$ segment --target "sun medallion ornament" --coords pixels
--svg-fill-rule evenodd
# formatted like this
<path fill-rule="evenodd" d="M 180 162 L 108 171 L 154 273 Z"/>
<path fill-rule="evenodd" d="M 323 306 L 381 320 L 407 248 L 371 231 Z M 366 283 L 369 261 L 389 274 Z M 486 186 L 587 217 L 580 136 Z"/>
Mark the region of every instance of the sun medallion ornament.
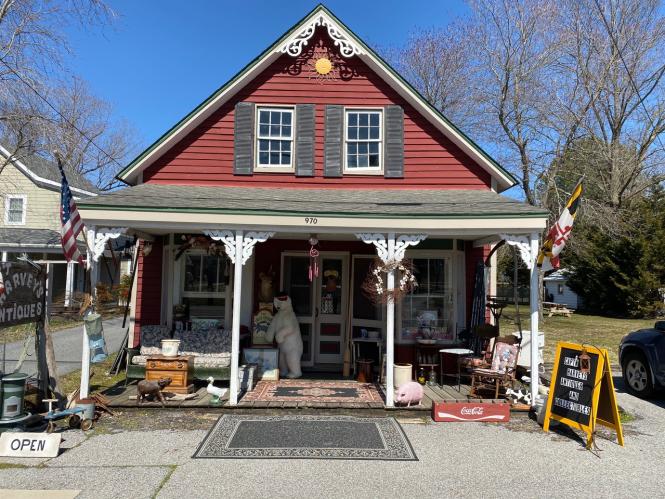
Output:
<path fill-rule="evenodd" d="M 320 46 L 315 48 L 310 60 L 311 69 L 310 74 L 310 78 L 314 79 L 322 83 L 338 78 L 338 65 L 333 55 L 323 47 Z"/>

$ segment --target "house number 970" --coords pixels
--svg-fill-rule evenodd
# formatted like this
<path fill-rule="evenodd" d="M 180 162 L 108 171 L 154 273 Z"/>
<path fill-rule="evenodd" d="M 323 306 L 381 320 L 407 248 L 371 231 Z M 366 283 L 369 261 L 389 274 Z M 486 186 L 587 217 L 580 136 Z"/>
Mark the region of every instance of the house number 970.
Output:
<path fill-rule="evenodd" d="M 306 224 L 316 224 L 318 223 L 318 219 L 314 217 L 305 217 L 304 220 Z"/>

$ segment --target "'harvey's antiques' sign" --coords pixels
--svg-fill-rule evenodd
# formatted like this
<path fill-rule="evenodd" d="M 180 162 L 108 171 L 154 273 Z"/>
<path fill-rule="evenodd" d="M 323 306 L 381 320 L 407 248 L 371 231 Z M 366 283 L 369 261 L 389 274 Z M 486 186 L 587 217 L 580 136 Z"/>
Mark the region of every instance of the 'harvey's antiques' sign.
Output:
<path fill-rule="evenodd" d="M 1 262 L 0 267 L 0 328 L 23 323 L 35 322 L 41 319 L 44 311 L 45 272 L 41 272 L 39 268 L 27 263 L 17 262 Z"/>

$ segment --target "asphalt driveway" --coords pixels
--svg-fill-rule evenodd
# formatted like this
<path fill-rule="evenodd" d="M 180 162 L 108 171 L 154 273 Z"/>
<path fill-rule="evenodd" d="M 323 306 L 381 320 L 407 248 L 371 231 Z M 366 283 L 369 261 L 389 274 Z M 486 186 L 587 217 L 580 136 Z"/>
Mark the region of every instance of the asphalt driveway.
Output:
<path fill-rule="evenodd" d="M 56 332 L 52 335 L 59 376 L 81 368 L 82 340 L 82 325 Z M 114 353 L 120 349 L 125 332 L 121 327 L 122 323 L 122 316 L 103 321 L 104 335 L 109 353 Z M 6 372 L 13 371 L 23 347 L 23 341 L 7 344 L 5 353 L 6 363 Z M 37 364 L 35 358 L 34 343 L 31 343 L 29 354 L 20 371 L 31 375 L 37 373 Z M 2 369 L 1 363 L 2 347 L 0 345 L 0 369 Z"/>

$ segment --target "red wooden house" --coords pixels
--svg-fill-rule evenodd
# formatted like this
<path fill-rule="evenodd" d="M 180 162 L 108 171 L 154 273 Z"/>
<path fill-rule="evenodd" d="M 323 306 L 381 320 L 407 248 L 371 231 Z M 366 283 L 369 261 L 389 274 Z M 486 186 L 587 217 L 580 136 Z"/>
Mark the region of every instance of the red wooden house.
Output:
<path fill-rule="evenodd" d="M 489 253 L 490 245 L 509 234 L 527 253 L 537 247 L 538 234 L 545 226 L 547 213 L 498 194 L 516 183 L 514 178 L 424 99 L 407 82 L 324 6 L 317 7 L 211 96 L 156 141 L 118 175 L 130 187 L 78 203 L 83 217 L 99 243 L 119 232 L 132 231 L 153 248 L 139 256 L 131 344 L 140 344 L 142 328 L 152 325 L 174 326 L 174 305 L 188 305 L 191 315 L 219 318 L 232 333 L 230 371 L 232 405 L 237 402 L 237 374 L 241 325 L 251 329 L 260 304 L 260 274 L 274 273 L 273 287 L 286 290 L 292 298 L 305 342 L 303 366 L 341 373 L 344 350 L 349 338 L 361 335 L 362 330 L 378 331 L 385 342 L 387 370 L 387 406 L 392 405 L 392 362 L 412 360 L 414 339 L 425 329 L 443 344 L 454 343 L 469 319 L 476 263 Z M 397 304 L 372 305 L 360 289 L 376 257 L 392 263 L 408 258 L 420 286 Z M 211 255 L 195 248 L 185 249 L 183 242 L 198 235 L 217 241 L 225 251 Z M 318 239 L 320 273 L 309 278 L 311 237 Z M 386 277 L 388 287 L 399 283 L 400 273 L 392 271 Z M 332 294 L 328 277 L 335 276 Z"/>

